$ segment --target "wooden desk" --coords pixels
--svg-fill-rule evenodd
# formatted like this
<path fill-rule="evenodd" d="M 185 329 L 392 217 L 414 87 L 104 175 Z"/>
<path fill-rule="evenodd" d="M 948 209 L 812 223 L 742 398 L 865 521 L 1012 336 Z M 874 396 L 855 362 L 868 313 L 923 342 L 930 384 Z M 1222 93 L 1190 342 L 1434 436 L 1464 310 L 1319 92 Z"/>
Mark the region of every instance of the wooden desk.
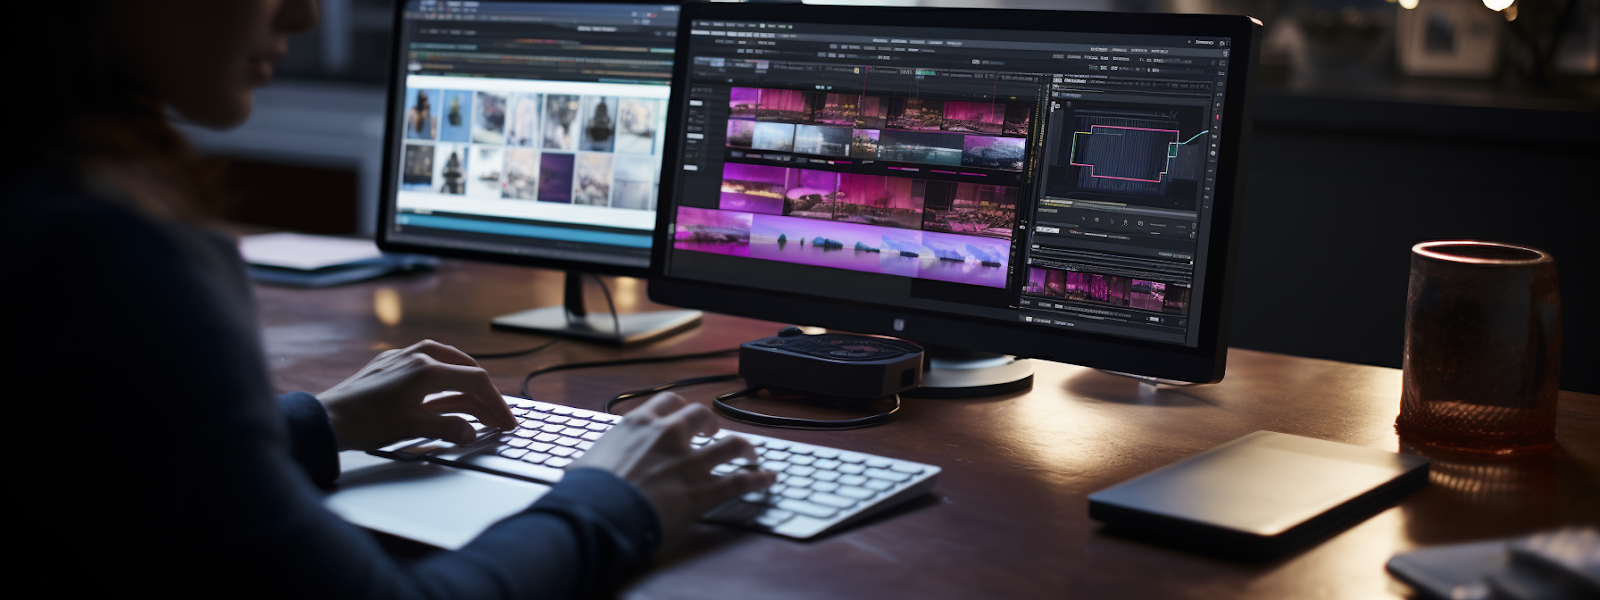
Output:
<path fill-rule="evenodd" d="M 980 400 L 911 400 L 896 423 L 845 432 L 775 431 L 728 423 L 727 428 L 937 464 L 945 468 L 932 495 L 820 541 L 803 542 L 706 526 L 679 546 L 665 549 L 657 567 L 631 584 L 626 595 L 641 598 L 1331 598 L 1394 598 L 1408 592 L 1382 568 L 1392 554 L 1417 547 L 1514 535 L 1565 524 L 1600 522 L 1600 396 L 1562 393 L 1556 452 L 1553 456 L 1495 461 L 1435 460 L 1430 488 L 1301 554 L 1262 564 L 1233 563 L 1113 537 L 1087 518 L 1087 494 L 1257 430 L 1264 429 L 1392 450 L 1400 448 L 1393 427 L 1399 404 L 1400 371 L 1234 349 L 1222 384 L 1140 393 L 1135 381 L 1057 363 L 1040 363 L 1032 392 Z M 560 302 L 560 273 L 447 261 L 439 273 L 387 279 L 326 290 L 258 289 L 268 355 L 280 389 L 320 392 L 353 373 L 379 351 L 431 338 L 477 353 L 532 347 L 545 338 L 489 331 L 491 316 Z M 567 362 L 715 350 L 777 331 L 778 324 L 708 314 L 704 327 L 651 345 L 620 350 L 569 341 L 532 356 L 484 362 L 503 392 L 515 393 L 523 375 L 532 369 Z M 551 374 L 534 380 L 531 392 L 538 398 L 596 410 L 613 394 L 682 378 L 737 371 L 734 358 L 643 368 L 619 368 Z M 649 309 L 640 281 L 614 282 L 622 312 Z M 738 384 L 689 389 L 685 396 L 703 401 Z"/>

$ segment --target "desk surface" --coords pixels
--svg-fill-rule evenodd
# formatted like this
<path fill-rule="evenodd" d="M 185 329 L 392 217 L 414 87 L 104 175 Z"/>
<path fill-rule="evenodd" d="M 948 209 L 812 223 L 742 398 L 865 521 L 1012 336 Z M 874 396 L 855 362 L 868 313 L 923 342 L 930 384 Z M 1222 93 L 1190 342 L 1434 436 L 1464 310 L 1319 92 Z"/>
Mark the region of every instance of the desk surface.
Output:
<path fill-rule="evenodd" d="M 1398 505 L 1304 552 L 1272 562 L 1242 565 L 1114 537 L 1087 518 L 1087 494 L 1257 430 L 1264 429 L 1390 450 L 1400 448 L 1392 426 L 1399 406 L 1400 371 L 1235 349 L 1230 352 L 1226 379 L 1219 384 L 1141 393 L 1135 381 L 1068 365 L 1040 362 L 1032 392 L 983 399 L 909 401 L 898 421 L 886 426 L 845 432 L 775 431 L 725 422 L 730 429 L 932 463 L 944 468 L 933 494 L 837 534 L 808 543 L 705 526 L 679 546 L 665 549 L 656 567 L 630 585 L 627 596 L 645 598 L 1059 598 L 1064 597 L 1217 598 L 1390 598 L 1409 593 L 1382 568 L 1392 554 L 1417 547 L 1514 535 L 1565 524 L 1600 521 L 1600 396 L 1562 392 L 1558 425 L 1559 448 L 1552 456 L 1484 462 L 1435 459 L 1431 485 Z M 560 272 L 448 262 L 436 273 L 386 279 L 321 291 L 258 287 L 267 352 L 280 389 L 321 392 L 354 372 L 378 352 L 429 337 L 475 353 L 530 348 L 546 338 L 491 331 L 487 321 L 496 315 L 560 302 Z M 722 349 L 777 331 L 778 324 L 708 314 L 703 327 L 661 342 L 620 350 L 570 341 L 519 359 L 483 361 L 502 391 L 514 394 L 525 372 L 559 363 Z M 687 377 L 735 372 L 734 358 L 655 366 L 556 373 L 534 379 L 530 392 L 537 398 L 596 410 L 613 394 Z M 639 280 L 613 281 L 621 312 L 651 309 Z M 703 401 L 738 384 L 689 389 L 685 396 Z"/>

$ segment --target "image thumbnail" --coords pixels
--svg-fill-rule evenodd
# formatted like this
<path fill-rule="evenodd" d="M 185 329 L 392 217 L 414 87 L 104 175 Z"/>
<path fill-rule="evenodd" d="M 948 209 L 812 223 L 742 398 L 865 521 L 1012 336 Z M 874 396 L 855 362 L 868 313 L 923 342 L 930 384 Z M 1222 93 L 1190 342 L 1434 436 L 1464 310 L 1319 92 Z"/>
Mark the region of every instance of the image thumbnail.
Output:
<path fill-rule="evenodd" d="M 536 150 L 527 148 L 508 148 L 504 154 L 505 170 L 505 178 L 502 197 L 511 199 L 532 200 L 536 199 L 539 168 L 539 155 Z"/>
<path fill-rule="evenodd" d="M 435 145 L 433 185 L 436 192 L 444 194 L 464 194 L 466 186 L 469 148 L 467 144 L 440 143 Z"/>
<path fill-rule="evenodd" d="M 1015 226 L 1018 189 L 1013 187 L 939 181 L 926 181 L 923 187 L 923 213 L 922 228 L 929 231 L 1003 238 L 1009 239 Z"/>
<path fill-rule="evenodd" d="M 579 114 L 580 131 L 579 150 L 602 152 L 612 152 L 616 141 L 616 118 L 614 114 L 618 104 L 617 97 L 595 96 L 584 96 Z"/>
<path fill-rule="evenodd" d="M 881 129 L 887 126 L 888 121 L 887 116 L 888 103 L 885 98 L 876 96 L 862 96 L 858 102 L 857 113 L 854 120 L 854 127 L 858 129 Z"/>
<path fill-rule="evenodd" d="M 917 274 L 921 278 L 992 287 L 1005 287 L 1010 250 L 1010 241 L 962 235 L 954 235 L 923 231 L 921 242 L 928 252 L 922 255 Z"/>
<path fill-rule="evenodd" d="M 1137 309 L 1155 311 L 1161 311 L 1165 303 L 1166 283 L 1134 279 L 1130 282 L 1129 293 L 1129 307 Z"/>
<path fill-rule="evenodd" d="M 1029 132 L 1030 119 L 1035 106 L 1031 104 L 1020 104 L 1013 103 L 1007 104 L 1001 133 L 1008 135 L 1027 136 Z"/>
<path fill-rule="evenodd" d="M 853 94 L 846 94 L 826 93 L 821 105 L 816 109 L 813 116 L 813 122 L 826 125 L 836 125 L 854 128 L 856 121 L 857 104 L 860 96 Z"/>
<path fill-rule="evenodd" d="M 572 195 L 574 164 L 574 155 L 568 154 L 543 153 L 540 157 L 540 168 L 538 180 L 538 201 L 570 204 L 572 200 Z"/>
<path fill-rule="evenodd" d="M 811 122 L 818 94 L 795 90 L 773 89 L 760 89 L 760 105 L 756 112 L 755 118 L 760 121 L 800 123 Z"/>
<path fill-rule="evenodd" d="M 474 97 L 472 128 L 471 137 L 473 142 L 491 144 L 505 144 L 506 95 L 501 93 L 478 91 Z"/>
<path fill-rule="evenodd" d="M 887 99 L 888 128 L 909 130 L 938 131 L 943 128 L 943 111 L 944 101 L 940 100 L 916 98 L 892 97 Z"/>
<path fill-rule="evenodd" d="M 1047 269 L 1036 267 L 1030 267 L 1028 273 L 1028 278 L 1024 284 L 1023 293 L 1028 294 L 1043 295 L 1047 279 Z"/>
<path fill-rule="evenodd" d="M 771 166 L 734 163 L 724 163 L 719 203 L 720 209 L 744 212 L 775 214 L 782 214 L 790 179 L 795 178 L 794 173 L 797 169 Z"/>
<path fill-rule="evenodd" d="M 883 245 L 882 229 L 864 225 L 758 214 L 754 216 L 750 232 L 750 257 L 791 263 L 877 273 L 884 272 L 880 259 Z"/>
<path fill-rule="evenodd" d="M 750 256 L 752 214 L 746 213 L 688 207 L 679 207 L 673 234 L 675 249 L 697 251 L 736 256 Z"/>
<path fill-rule="evenodd" d="M 833 203 L 834 220 L 918 230 L 923 220 L 922 199 L 913 195 L 913 180 L 906 178 L 843 173 L 838 175 L 838 190 Z"/>
<path fill-rule="evenodd" d="M 577 154 L 575 173 L 576 185 L 572 194 L 572 203 L 577 204 L 597 206 L 608 206 L 609 202 L 612 182 L 613 155 L 609 153 L 585 152 Z"/>
<path fill-rule="evenodd" d="M 613 186 L 611 206 L 617 208 L 644 210 L 651 210 L 655 208 L 658 185 L 657 166 L 660 162 L 655 156 L 618 154 L 614 159 Z"/>
<path fill-rule="evenodd" d="M 808 169 L 786 169 L 790 172 L 784 193 L 783 215 L 818 219 L 831 220 L 835 213 L 834 203 L 837 197 L 839 174 Z"/>
<path fill-rule="evenodd" d="M 1005 104 L 987 102 L 944 101 L 943 129 L 950 132 L 974 133 L 995 135 L 1001 133 L 1004 116 Z"/>
<path fill-rule="evenodd" d="M 545 97 L 542 124 L 541 122 L 542 136 L 541 147 L 546 150 L 571 151 L 576 150 L 578 116 L 581 102 L 581 96 L 548 94 Z"/>
<path fill-rule="evenodd" d="M 1187 314 L 1190 300 L 1191 288 L 1188 286 L 1176 284 L 1167 284 L 1163 301 L 1162 311 L 1168 313 Z"/>
<path fill-rule="evenodd" d="M 468 164 L 465 194 L 470 197 L 491 198 L 502 198 L 504 182 L 504 147 L 473 145 L 468 148 Z"/>
<path fill-rule="evenodd" d="M 730 118 L 747 119 L 755 119 L 760 107 L 760 96 L 761 90 L 757 88 L 733 87 L 730 92 Z"/>
<path fill-rule="evenodd" d="M 922 231 L 883 228 L 879 230 L 881 242 L 881 250 L 879 254 L 880 273 L 910 277 L 917 277 L 922 261 L 922 255 L 928 252 L 921 242 L 922 238 Z"/>
<path fill-rule="evenodd" d="M 793 150 L 793 140 L 796 126 L 792 124 L 760 122 L 756 123 L 753 138 L 752 148 L 757 149 L 789 152 Z"/>
<path fill-rule="evenodd" d="M 900 131 L 892 130 L 882 130 L 878 150 L 878 157 L 884 160 L 958 166 L 962 164 L 963 135 L 955 134 Z"/>
<path fill-rule="evenodd" d="M 406 137 L 410 139 L 438 139 L 440 112 L 439 102 L 441 94 L 440 90 L 428 90 L 408 88 L 405 101 L 406 111 L 405 115 Z"/>
<path fill-rule="evenodd" d="M 474 92 L 467 90 L 443 90 L 443 116 L 441 120 L 439 137 L 440 141 L 457 142 L 470 142 L 470 117 L 472 113 L 472 100 Z"/>
<path fill-rule="evenodd" d="M 828 127 L 809 125 L 796 125 L 794 134 L 793 151 L 799 153 L 843 157 L 849 156 L 852 129 L 840 127 Z"/>
<path fill-rule="evenodd" d="M 615 153 L 626 153 L 649 154 L 653 152 L 662 102 L 657 99 L 635 98 L 623 98 L 619 100 L 618 111 L 619 128 L 615 145 Z"/>
<path fill-rule="evenodd" d="M 965 166 L 1020 171 L 1023 167 L 1025 151 L 1025 138 L 968 135 L 964 137 L 961 165 Z"/>
<path fill-rule="evenodd" d="M 755 121 L 745 120 L 729 120 L 727 128 L 727 138 L 726 145 L 731 147 L 752 148 L 756 123 Z"/>
<path fill-rule="evenodd" d="M 853 134 L 849 156 L 853 158 L 877 158 L 879 145 L 879 130 L 861 129 L 855 129 Z"/>
<path fill-rule="evenodd" d="M 471 146 L 468 172 L 466 194 L 473 197 L 492 198 L 500 198 L 502 193 L 504 158 L 504 148 L 492 146 Z"/>
<path fill-rule="evenodd" d="M 1130 283 L 1130 279 L 1126 277 L 1069 271 L 1065 272 L 1064 297 L 1070 300 L 1093 302 L 1118 306 L 1127 306 Z"/>
<path fill-rule="evenodd" d="M 402 168 L 401 189 L 409 191 L 432 191 L 433 164 L 435 150 L 432 145 L 414 144 L 406 144 L 402 161 Z"/>
<path fill-rule="evenodd" d="M 509 121 L 506 130 L 506 142 L 508 146 L 527 147 L 536 147 L 540 145 L 539 139 L 538 114 L 541 95 L 533 93 L 517 93 L 510 96 Z"/>

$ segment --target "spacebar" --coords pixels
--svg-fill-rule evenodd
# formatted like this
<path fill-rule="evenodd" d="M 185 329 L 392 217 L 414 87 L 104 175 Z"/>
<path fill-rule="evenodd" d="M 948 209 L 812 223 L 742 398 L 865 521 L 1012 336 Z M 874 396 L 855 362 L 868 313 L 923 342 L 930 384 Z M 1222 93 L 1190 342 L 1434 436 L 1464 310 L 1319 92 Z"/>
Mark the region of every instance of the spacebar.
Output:
<path fill-rule="evenodd" d="M 463 457 L 454 461 L 455 463 L 489 471 L 551 483 L 559 482 L 565 473 L 562 469 L 541 465 L 533 464 L 490 454 L 481 454 Z"/>

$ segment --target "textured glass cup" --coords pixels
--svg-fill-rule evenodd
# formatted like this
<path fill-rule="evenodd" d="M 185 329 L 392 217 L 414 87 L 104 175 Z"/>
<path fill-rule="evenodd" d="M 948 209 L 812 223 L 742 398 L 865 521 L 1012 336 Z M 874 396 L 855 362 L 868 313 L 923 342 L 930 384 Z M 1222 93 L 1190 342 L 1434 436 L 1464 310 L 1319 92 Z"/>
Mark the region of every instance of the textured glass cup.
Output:
<path fill-rule="evenodd" d="M 1434 241 L 1413 246 L 1408 296 L 1401 410 L 1395 426 L 1400 435 L 1423 444 L 1491 454 L 1518 454 L 1546 449 L 1553 444 L 1561 357 L 1560 299 L 1555 262 L 1549 254 L 1532 248 L 1489 242 L 1467 241 Z"/>

